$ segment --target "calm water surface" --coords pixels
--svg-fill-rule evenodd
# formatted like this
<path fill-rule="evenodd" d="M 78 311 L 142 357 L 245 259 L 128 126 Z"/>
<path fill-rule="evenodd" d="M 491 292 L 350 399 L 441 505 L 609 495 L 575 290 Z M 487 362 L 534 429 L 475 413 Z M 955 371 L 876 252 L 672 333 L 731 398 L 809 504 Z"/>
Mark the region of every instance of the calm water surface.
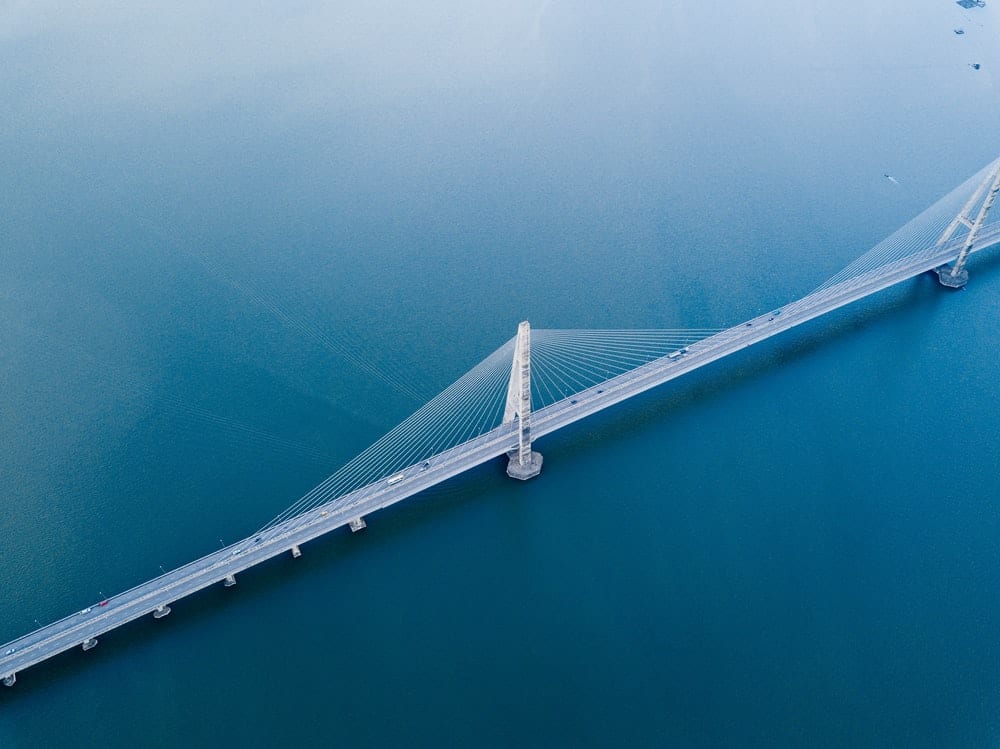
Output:
<path fill-rule="evenodd" d="M 470 6 L 441 0 L 415 11 L 408 3 L 329 10 L 305 1 L 280 10 L 206 11 L 193 3 L 151 12 L 35 5 L 3 9 L 2 236 L 0 247 L 1 642 L 249 534 L 402 419 L 531 320 L 536 327 L 646 328 L 730 325 L 806 293 L 997 155 L 997 8 L 963 11 L 950 2 L 778 5 L 637 1 L 589 11 L 555 0 Z M 0 696 L 0 747 L 289 745 L 404 746 L 995 746 L 1000 737 L 998 423 L 1000 257 L 975 257 L 968 291 L 948 294 L 924 277 L 540 441 L 545 473 L 520 485 L 493 463 L 377 516 L 359 537 L 341 532 L 240 577 L 238 586 L 180 601 L 167 621 L 141 621 L 25 673 Z"/>

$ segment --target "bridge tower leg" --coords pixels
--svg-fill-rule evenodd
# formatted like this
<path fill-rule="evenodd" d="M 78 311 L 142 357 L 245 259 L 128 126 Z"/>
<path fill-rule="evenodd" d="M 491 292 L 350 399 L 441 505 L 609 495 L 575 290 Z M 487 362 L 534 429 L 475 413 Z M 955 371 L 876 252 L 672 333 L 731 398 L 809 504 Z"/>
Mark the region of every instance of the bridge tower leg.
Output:
<path fill-rule="evenodd" d="M 516 425 L 518 434 L 518 448 L 508 453 L 509 460 L 507 470 L 508 476 L 521 480 L 526 480 L 538 475 L 541 470 L 543 459 L 540 453 L 532 451 L 530 431 L 531 403 L 530 364 L 530 324 L 526 321 L 520 323 L 514 347 L 514 351 L 503 420 L 503 424 L 512 423 Z"/>
<path fill-rule="evenodd" d="M 969 253 L 993 203 L 1000 189 L 1000 159 L 993 170 L 977 188 L 967 203 L 941 236 L 937 244 L 941 245 L 949 240 L 960 225 L 967 226 L 969 232 L 960 252 L 952 266 L 942 266 L 936 269 L 940 284 L 950 288 L 962 288 L 968 283 L 968 272 L 964 266 Z M 969 214 L 988 187 L 989 189 L 974 220 L 970 218 Z"/>

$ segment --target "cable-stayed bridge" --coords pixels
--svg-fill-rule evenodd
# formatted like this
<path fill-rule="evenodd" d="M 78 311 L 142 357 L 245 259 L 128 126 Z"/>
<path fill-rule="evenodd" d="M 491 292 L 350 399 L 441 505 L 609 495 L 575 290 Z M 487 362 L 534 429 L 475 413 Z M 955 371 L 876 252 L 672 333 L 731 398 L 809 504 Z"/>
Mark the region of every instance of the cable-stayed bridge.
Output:
<path fill-rule="evenodd" d="M 988 214 L 1000 188 L 1000 163 L 997 159 L 814 291 L 784 306 L 728 328 L 615 331 L 585 330 L 532 330 L 526 321 L 520 325 L 517 335 L 398 426 L 249 537 L 0 646 L 0 680 L 11 687 L 20 671 L 76 646 L 91 650 L 100 635 L 147 614 L 159 619 L 170 613 L 170 604 L 213 584 L 235 585 L 236 574 L 281 554 L 301 555 L 301 544 L 346 525 L 354 532 L 365 528 L 365 517 L 490 460 L 507 455 L 509 476 L 526 480 L 541 472 L 542 456 L 533 450 L 533 440 L 708 364 L 929 270 L 936 273 L 943 286 L 961 288 L 969 281 L 965 262 L 971 254 L 1000 243 L 1000 221 L 987 223 Z"/>

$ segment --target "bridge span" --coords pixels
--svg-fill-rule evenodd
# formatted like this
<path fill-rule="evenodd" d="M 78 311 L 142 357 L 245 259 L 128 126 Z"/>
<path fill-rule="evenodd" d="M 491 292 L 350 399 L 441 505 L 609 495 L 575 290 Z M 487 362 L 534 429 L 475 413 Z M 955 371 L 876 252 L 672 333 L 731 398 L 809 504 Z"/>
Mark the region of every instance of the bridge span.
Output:
<path fill-rule="evenodd" d="M 345 525 L 360 531 L 365 517 L 490 460 L 518 452 L 522 426 L 515 418 L 481 435 L 275 525 L 263 531 L 29 633 L 0 647 L 0 680 L 12 687 L 19 672 L 76 646 L 91 649 L 101 635 L 148 614 L 158 619 L 170 613 L 170 604 L 217 583 L 234 586 L 237 574 L 284 553 L 299 557 L 301 545 Z M 782 307 L 729 328 L 533 412 L 530 427 L 533 439 L 544 436 L 597 412 L 846 305 L 925 272 L 932 271 L 965 254 L 977 252 L 1000 243 L 1000 223 L 980 225 L 971 243 L 965 238 L 944 241 L 838 283 L 824 287 Z"/>

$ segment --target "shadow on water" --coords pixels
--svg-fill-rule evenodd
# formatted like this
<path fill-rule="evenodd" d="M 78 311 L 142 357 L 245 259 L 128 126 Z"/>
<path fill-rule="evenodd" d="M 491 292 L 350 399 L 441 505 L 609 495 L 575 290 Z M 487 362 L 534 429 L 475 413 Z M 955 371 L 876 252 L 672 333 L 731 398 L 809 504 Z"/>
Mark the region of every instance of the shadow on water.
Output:
<path fill-rule="evenodd" d="M 302 556 L 295 560 L 288 551 L 237 575 L 237 585 L 231 590 L 218 583 L 171 604 L 171 615 L 157 621 L 147 615 L 99 636 L 99 646 L 85 653 L 77 646 L 18 674 L 17 684 L 12 688 L 0 687 L 0 705 L 46 693 L 60 683 L 71 683 L 79 678 L 104 678 L 135 666 L 134 656 L 164 652 L 162 640 L 191 637 L 203 633 L 206 625 L 219 625 L 235 615 L 252 619 L 260 614 L 260 606 L 283 590 L 314 586 L 318 590 L 325 590 L 332 574 L 343 574 L 344 590 L 337 592 L 349 596 L 352 571 L 377 558 L 406 538 L 414 538 L 435 516 L 454 515 L 458 507 L 483 510 L 482 502 L 499 503 L 505 500 L 504 492 L 497 490 L 509 481 L 502 471 L 507 462 L 497 460 L 474 468 L 383 512 L 368 516 L 369 527 L 357 535 L 344 527 L 302 545 Z"/>
<path fill-rule="evenodd" d="M 35 666 L 18 679 L 17 687 L 0 689 L 0 704 L 47 692 L 57 680 L 81 676 L 85 669 L 98 679 L 103 665 L 116 670 L 125 667 L 124 659 L 155 647 L 158 638 L 189 635 L 207 623 L 242 612 L 252 616 L 254 607 L 291 583 L 296 586 L 323 585 L 333 570 L 348 572 L 388 547 L 421 532 L 427 523 L 468 510 L 507 501 L 513 486 L 503 472 L 507 461 L 497 458 L 374 516 L 376 520 L 358 539 L 345 528 L 305 544 L 300 560 L 284 553 L 240 575 L 235 592 L 219 584 L 172 604 L 174 613 L 162 621 L 144 617 L 101 636 L 101 645 L 83 657 L 78 647 Z M 568 456 L 586 457 L 601 445 L 636 435 L 669 417 L 682 417 L 722 393 L 744 387 L 787 365 L 811 358 L 823 349 L 847 341 L 850 337 L 875 327 L 896 325 L 906 316 L 938 308 L 952 296 L 987 288 L 1000 277 L 1000 254 L 977 257 L 971 267 L 973 281 L 967 292 L 943 290 L 931 274 L 924 274 L 871 300 L 840 310 L 774 340 L 766 341 L 675 383 L 671 391 L 656 389 L 565 429 L 557 440 L 547 436 L 540 450 Z"/>
<path fill-rule="evenodd" d="M 977 275 L 981 276 L 984 280 L 997 278 L 1000 273 L 1000 244 L 991 248 L 986 249 L 972 256 L 971 257 L 967 266 L 970 272 L 971 283 L 973 289 L 975 286 L 975 279 Z"/>
<path fill-rule="evenodd" d="M 897 324 L 905 317 L 921 311 L 929 312 L 948 302 L 950 296 L 966 292 L 944 289 L 932 274 L 926 272 L 900 286 L 886 290 L 880 295 L 836 311 L 772 339 L 760 343 L 672 383 L 670 391 L 657 387 L 609 410 L 572 425 L 560 433 L 558 446 L 554 445 L 551 436 L 546 437 L 540 449 L 545 454 L 545 445 L 567 455 L 589 450 L 593 439 L 585 434 L 599 432 L 601 441 L 618 439 L 646 429 L 670 416 L 682 417 L 720 394 L 752 383 L 787 365 L 808 359 L 825 349 L 875 327 Z M 1000 254 L 986 263 L 978 263 L 971 271 L 979 274 L 984 282 L 1000 274 Z"/>

